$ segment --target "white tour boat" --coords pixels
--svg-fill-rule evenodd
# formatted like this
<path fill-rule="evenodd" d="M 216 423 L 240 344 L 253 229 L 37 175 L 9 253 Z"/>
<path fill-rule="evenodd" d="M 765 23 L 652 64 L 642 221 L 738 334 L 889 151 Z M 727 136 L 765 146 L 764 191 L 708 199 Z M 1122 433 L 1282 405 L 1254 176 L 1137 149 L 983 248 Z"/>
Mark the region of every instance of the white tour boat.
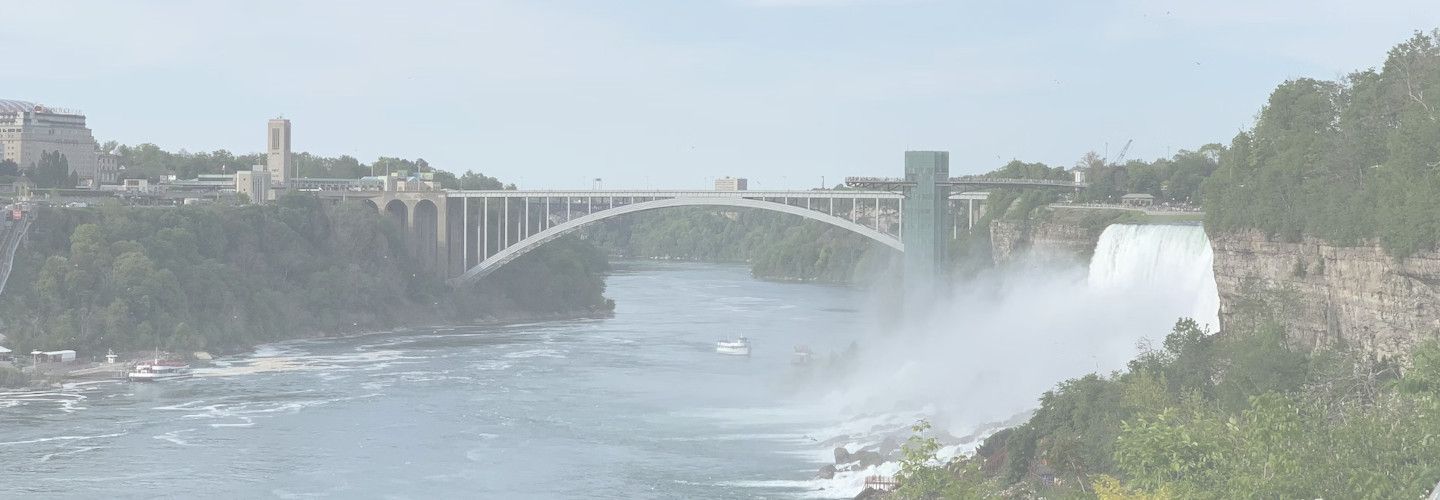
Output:
<path fill-rule="evenodd" d="M 736 355 L 742 355 L 746 356 L 750 355 L 750 341 L 745 337 L 741 337 L 736 340 L 724 340 L 716 342 L 716 352 L 721 354 Z"/>
<path fill-rule="evenodd" d="M 803 345 L 801 346 L 796 346 L 792 358 L 792 364 L 799 365 L 806 365 L 810 363 L 813 357 L 813 354 L 808 347 Z"/>
<path fill-rule="evenodd" d="M 156 381 L 188 377 L 192 375 L 190 367 L 185 362 L 165 360 L 153 360 L 153 361 L 137 363 L 127 374 L 127 379 L 131 381 Z"/>

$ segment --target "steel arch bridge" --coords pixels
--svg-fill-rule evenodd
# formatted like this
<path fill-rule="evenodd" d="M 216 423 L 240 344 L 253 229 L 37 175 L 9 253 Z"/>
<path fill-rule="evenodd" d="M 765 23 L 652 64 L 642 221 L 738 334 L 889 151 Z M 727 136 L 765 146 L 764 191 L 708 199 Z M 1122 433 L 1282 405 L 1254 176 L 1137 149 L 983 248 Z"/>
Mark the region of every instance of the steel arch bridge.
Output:
<path fill-rule="evenodd" d="M 764 210 L 794 215 L 840 227 L 905 253 L 905 275 L 934 275 L 945 258 L 948 236 L 959 217 L 945 218 L 960 211 L 955 200 L 969 205 L 965 211 L 973 227 L 976 200 L 984 204 L 985 192 L 957 192 L 966 189 L 1009 188 L 1080 189 L 1085 183 L 1053 180 L 1015 179 L 978 176 L 948 177 L 948 153 L 937 151 L 905 152 L 905 178 L 853 177 L 845 179 L 850 189 L 796 191 L 643 190 L 535 190 L 321 191 L 319 195 L 341 199 L 358 198 L 395 219 L 407 232 L 410 247 L 423 263 L 454 285 L 472 284 L 535 248 L 594 223 L 642 211 L 689 206 L 727 207 Z"/>
<path fill-rule="evenodd" d="M 904 251 L 901 230 L 904 198 L 898 193 L 881 191 L 619 191 L 605 192 L 583 191 L 451 191 L 447 196 L 462 203 L 462 226 L 468 229 L 475 225 L 476 234 L 462 236 L 463 274 L 450 280 L 454 285 L 473 283 L 513 260 L 548 242 L 592 224 L 623 215 L 664 208 L 697 206 L 747 208 L 790 214 L 843 228 L 899 251 Z M 478 221 L 473 224 L 468 221 L 472 211 L 478 212 Z"/>

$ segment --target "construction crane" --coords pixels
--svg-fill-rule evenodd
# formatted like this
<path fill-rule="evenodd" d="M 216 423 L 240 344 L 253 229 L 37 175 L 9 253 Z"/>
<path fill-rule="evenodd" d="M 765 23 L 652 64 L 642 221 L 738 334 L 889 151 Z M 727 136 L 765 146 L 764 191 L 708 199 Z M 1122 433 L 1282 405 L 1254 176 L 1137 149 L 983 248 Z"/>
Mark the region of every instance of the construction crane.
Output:
<path fill-rule="evenodd" d="M 1111 166 L 1120 166 L 1124 160 L 1127 152 L 1133 142 L 1133 139 L 1129 139 L 1119 152 L 1113 161 L 1106 161 L 1104 165 Z"/>

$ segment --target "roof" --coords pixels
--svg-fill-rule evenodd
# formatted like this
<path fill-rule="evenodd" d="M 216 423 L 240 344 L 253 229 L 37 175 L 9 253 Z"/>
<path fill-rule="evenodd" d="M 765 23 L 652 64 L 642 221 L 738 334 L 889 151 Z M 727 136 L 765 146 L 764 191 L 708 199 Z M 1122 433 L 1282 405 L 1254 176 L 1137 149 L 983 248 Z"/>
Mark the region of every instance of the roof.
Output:
<path fill-rule="evenodd" d="M 2 346 L 0 346 L 0 354 L 4 354 L 12 352 L 11 350 Z"/>
<path fill-rule="evenodd" d="M 1153 199 L 1154 197 L 1153 195 L 1142 193 L 1131 193 L 1131 194 L 1122 195 L 1122 199 Z"/>
<path fill-rule="evenodd" d="M 34 103 L 24 101 L 0 99 L 0 112 L 6 113 L 13 112 L 32 112 L 37 107 Z"/>

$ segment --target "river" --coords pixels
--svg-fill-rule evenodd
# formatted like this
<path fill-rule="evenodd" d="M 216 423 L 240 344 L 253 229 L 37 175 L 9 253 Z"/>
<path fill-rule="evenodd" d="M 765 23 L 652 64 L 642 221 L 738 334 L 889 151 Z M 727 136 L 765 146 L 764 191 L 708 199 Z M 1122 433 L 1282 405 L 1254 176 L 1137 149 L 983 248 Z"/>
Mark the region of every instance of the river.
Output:
<path fill-rule="evenodd" d="M 896 464 L 846 470 L 829 481 L 814 478 L 839 445 L 853 452 L 891 437 L 904 440 L 906 427 L 922 416 L 949 435 L 943 455 L 963 453 L 979 441 L 954 437 L 995 429 L 993 422 L 1025 416 L 1039 395 L 1063 379 L 1122 368 L 1141 345 L 1155 345 L 1181 315 L 1214 326 L 1217 303 L 1209 242 L 1200 226 L 1112 226 L 1105 230 L 1089 263 L 1014 265 L 967 283 L 924 315 L 899 324 L 882 323 L 869 314 L 883 290 L 757 281 L 741 266 L 637 262 L 622 263 L 606 283 L 618 306 L 614 318 L 501 326 L 441 327 L 265 345 L 248 355 L 219 359 L 187 380 L 148 384 L 110 382 L 75 384 L 49 392 L 0 392 L 0 480 L 10 492 L 29 496 L 138 498 L 205 495 L 221 498 L 847 498 L 859 491 L 867 474 L 893 474 Z M 754 354 L 747 358 L 715 354 L 713 341 L 743 335 L 754 340 Z M 790 363 L 795 344 L 817 352 L 817 362 L 802 368 Z M 832 363 L 827 358 L 859 342 L 856 356 Z"/>
<path fill-rule="evenodd" d="M 852 288 L 753 281 L 744 267 L 694 264 L 624 263 L 608 281 L 610 295 L 619 305 L 613 318 L 519 325 L 425 328 L 346 338 L 298 341 L 262 346 L 254 354 L 219 359 L 191 379 L 151 384 L 107 382 L 72 385 L 50 392 L 0 394 L 0 480 L 8 494 L 49 497 L 134 498 L 161 496 L 244 498 L 788 498 L 819 495 L 808 480 L 830 452 L 813 437 L 816 430 L 838 423 L 796 401 L 792 347 L 802 343 L 821 353 L 842 349 L 860 334 L 862 293 Z M 716 355 L 712 342 L 741 335 L 752 337 L 756 350 L 750 358 Z"/>

